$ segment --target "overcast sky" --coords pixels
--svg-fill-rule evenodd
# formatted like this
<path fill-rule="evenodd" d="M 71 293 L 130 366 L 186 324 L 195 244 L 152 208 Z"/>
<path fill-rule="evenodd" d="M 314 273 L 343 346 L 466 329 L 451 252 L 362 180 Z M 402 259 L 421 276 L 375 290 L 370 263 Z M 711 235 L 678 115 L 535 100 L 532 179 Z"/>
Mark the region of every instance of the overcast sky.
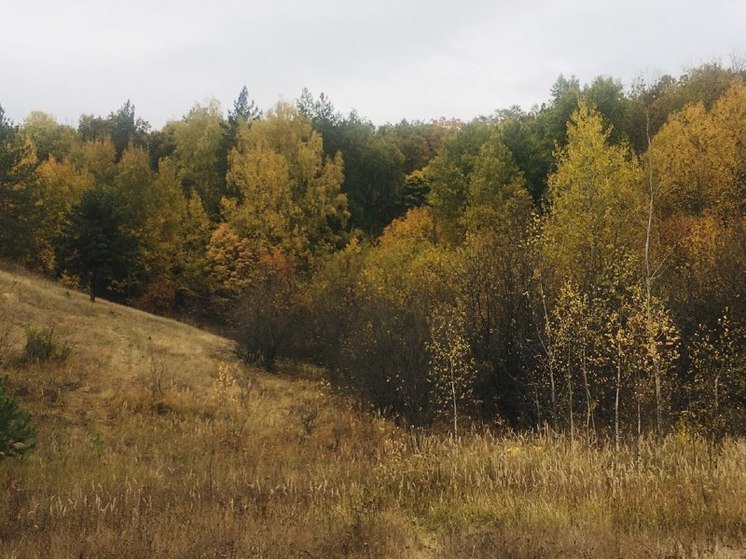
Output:
<path fill-rule="evenodd" d="M 615 76 L 628 86 L 636 76 L 679 75 L 686 67 L 715 59 L 730 66 L 732 56 L 746 56 L 746 1 L 638 0 L 472 0 L 453 1 L 437 0 L 281 0 L 259 2 L 234 0 L 0 0 L 3 22 L 0 34 L 0 103 L 12 119 L 19 123 L 32 109 L 54 113 L 61 122 L 75 125 L 81 113 L 107 114 L 131 98 L 138 114 L 159 128 L 169 119 L 180 118 L 195 102 L 214 97 L 227 109 L 244 84 L 261 107 L 268 108 L 280 99 L 294 100 L 306 86 L 315 94 L 325 91 L 339 110 L 346 112 L 353 108 L 377 124 L 408 119 L 428 119 L 443 116 L 467 119 L 516 104 L 526 108 L 546 100 L 558 74 L 575 75 L 585 82 L 600 74 Z"/>

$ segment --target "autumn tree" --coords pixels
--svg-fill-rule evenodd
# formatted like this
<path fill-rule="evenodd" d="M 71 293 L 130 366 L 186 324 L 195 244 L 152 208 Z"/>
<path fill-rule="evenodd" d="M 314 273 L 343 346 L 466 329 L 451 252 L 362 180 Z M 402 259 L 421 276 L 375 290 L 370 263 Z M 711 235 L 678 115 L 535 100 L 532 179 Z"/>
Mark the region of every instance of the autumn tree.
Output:
<path fill-rule="evenodd" d="M 59 124 L 51 114 L 39 111 L 32 111 L 25 119 L 20 129 L 23 134 L 30 139 L 39 162 L 45 162 L 51 156 L 58 160 L 64 160 L 79 141 L 76 131 L 72 127 Z"/>
<path fill-rule="evenodd" d="M 224 200 L 222 211 L 225 219 L 239 235 L 260 246 L 282 248 L 285 253 L 307 260 L 314 255 L 326 252 L 338 246 L 348 217 L 346 196 L 341 192 L 343 165 L 340 155 L 332 159 L 324 157 L 321 136 L 313 130 L 308 121 L 291 106 L 281 103 L 268 113 L 267 117 L 250 125 L 243 124 L 239 131 L 237 147 L 231 152 L 228 178 L 230 197 Z"/>
<path fill-rule="evenodd" d="M 209 291 L 209 276 L 210 270 L 207 252 L 212 230 L 209 218 L 200 198 L 195 192 L 186 197 L 185 211 L 181 216 L 181 225 L 179 229 L 181 236 L 177 269 L 175 273 L 177 304 L 183 304 L 187 309 L 204 306 L 198 301 L 203 301 L 207 298 Z"/>
<path fill-rule="evenodd" d="M 139 200 L 137 211 L 140 225 L 140 247 L 144 273 L 149 276 L 163 272 L 171 274 L 177 263 L 179 249 L 184 241 L 182 221 L 187 210 L 187 201 L 182 192 L 175 164 L 170 159 L 162 159 L 157 173 L 153 176 L 141 165 L 147 161 L 145 152 L 141 152 L 138 156 L 130 155 L 140 160 L 138 165 L 140 176 L 128 184 L 132 184 L 131 194 Z M 127 178 L 133 178 L 133 174 L 137 175 L 138 171 L 131 169 Z"/>
<path fill-rule="evenodd" d="M 405 177 L 399 194 L 398 205 L 403 212 L 426 205 L 430 190 L 429 178 L 423 169 L 419 169 L 414 171 Z"/>
<path fill-rule="evenodd" d="M 532 204 L 523 175 L 516 166 L 499 129 L 494 129 L 491 135 L 481 147 L 468 181 L 467 202 L 459 221 L 465 236 L 453 260 L 453 288 L 466 315 L 468 339 L 479 365 L 477 388 L 486 413 L 520 414 L 522 394 L 526 387 L 522 381 L 521 336 L 526 336 L 528 325 L 525 293 L 530 275 L 525 257 L 526 243 L 532 208 Z"/>
<path fill-rule="evenodd" d="M 79 170 L 68 160 L 58 160 L 51 156 L 39 165 L 36 173 L 41 201 L 42 215 L 35 232 L 37 251 L 35 264 L 48 273 L 54 273 L 56 266 L 54 254 L 56 241 L 61 235 L 65 217 L 73 205 L 81 200 L 82 194 L 94 184 L 93 176 L 85 170 Z"/>
<path fill-rule="evenodd" d="M 262 112 L 257 106 L 254 100 L 250 100 L 248 89 L 244 85 L 233 104 L 233 108 L 228 111 L 227 119 L 222 122 L 223 128 L 223 134 L 221 138 L 220 147 L 219 162 L 220 168 L 219 173 L 224 183 L 221 190 L 226 192 L 226 177 L 229 170 L 229 156 L 231 152 L 237 145 L 238 132 L 240 127 L 245 125 L 249 125 L 262 117 Z"/>
<path fill-rule="evenodd" d="M 106 184 L 110 185 L 114 184 L 118 169 L 116 159 L 116 151 L 114 146 L 110 139 L 106 138 L 98 140 L 92 140 L 76 145 L 71 152 L 70 157 L 70 161 L 79 171 L 89 173 L 97 184 Z"/>
<path fill-rule="evenodd" d="M 636 431 L 639 439 L 645 428 L 644 423 L 648 417 L 647 429 L 661 436 L 666 417 L 670 409 L 675 367 L 679 356 L 679 331 L 672 318 L 670 313 L 660 301 L 654 298 L 649 298 L 641 289 L 632 290 L 632 306 L 628 321 L 628 329 L 631 343 L 627 354 L 634 377 L 634 396 L 636 407 Z"/>
<path fill-rule="evenodd" d="M 599 322 L 596 318 L 594 304 L 587 294 L 581 292 L 570 282 L 563 284 L 546 327 L 546 337 L 549 341 L 545 357 L 547 372 L 557 376 L 548 380 L 556 385 L 550 386 L 555 426 L 564 425 L 571 438 L 575 437 L 580 421 L 584 421 L 584 431 L 588 437 L 596 426 L 595 413 L 602 396 L 601 386 L 603 381 L 599 364 L 600 339 Z"/>
<path fill-rule="evenodd" d="M 121 210 L 126 216 L 126 225 L 133 236 L 139 236 L 144 226 L 149 213 L 148 202 L 154 198 L 151 187 L 154 175 L 151 169 L 147 151 L 141 148 L 129 147 L 122 153 L 116 168 L 116 173 L 112 185 L 121 206 Z"/>
<path fill-rule="evenodd" d="M 557 170 L 549 179 L 551 207 L 550 214 L 543 227 L 544 261 L 554 275 L 563 280 L 570 281 L 582 291 L 588 293 L 601 283 L 604 273 L 621 257 L 632 254 L 641 254 L 645 229 L 644 214 L 641 204 L 641 173 L 639 164 L 626 147 L 608 144 L 609 130 L 605 128 L 600 114 L 582 101 L 580 107 L 573 115 L 568 126 L 568 145 L 558 152 Z"/>
<path fill-rule="evenodd" d="M 685 416 L 703 433 L 714 442 L 720 442 L 726 434 L 742 434 L 746 428 L 746 378 L 743 371 L 746 366 L 746 348 L 743 328 L 733 325 L 726 309 L 713 329 L 700 324 L 689 349 L 691 366 L 694 371 L 688 389 L 689 405 Z"/>
<path fill-rule="evenodd" d="M 667 74 L 650 83 L 640 82 L 631 94 L 630 129 L 630 140 L 639 153 L 647 149 L 647 131 L 654 137 L 671 117 L 687 107 L 701 102 L 705 110 L 709 110 L 726 91 L 736 84 L 743 81 L 745 76 L 735 68 L 727 68 L 716 62 L 711 62 L 687 69 L 679 78 Z"/>
<path fill-rule="evenodd" d="M 613 296 L 607 297 L 604 305 L 606 321 L 601 326 L 600 330 L 606 339 L 605 361 L 611 369 L 608 377 L 613 378 L 613 424 L 616 447 L 620 446 L 621 432 L 634 433 L 638 439 L 647 431 L 661 432 L 664 419 L 671 407 L 675 382 L 675 370 L 679 357 L 679 331 L 670 313 L 656 297 L 648 298 L 646 290 L 638 284 L 627 281 L 614 287 Z"/>
<path fill-rule="evenodd" d="M 468 231 L 477 231 L 492 228 L 496 221 L 509 219 L 511 212 L 504 209 L 513 201 L 516 207 L 510 208 L 523 214 L 530 204 L 524 177 L 514 162 L 510 151 L 503 141 L 497 128 L 480 148 L 471 173 L 468 177 L 468 186 L 463 213 L 460 219 Z"/>
<path fill-rule="evenodd" d="M 255 265 L 251 268 L 248 283 L 237 306 L 235 313 L 236 331 L 234 335 L 238 355 L 247 362 L 258 365 L 269 371 L 273 371 L 278 356 L 288 354 L 292 347 L 293 336 L 297 331 L 297 300 L 298 292 L 297 277 L 294 262 L 288 258 L 277 247 L 266 250 L 260 250 Z"/>
<path fill-rule="evenodd" d="M 447 257 L 436 249 L 434 241 L 434 224 L 428 208 L 419 208 L 392 222 L 374 247 L 362 247 L 355 242 L 330 262 L 313 286 L 322 310 L 316 316 L 328 322 L 319 326 L 321 332 L 333 333 L 336 337 L 323 338 L 319 353 L 334 372 L 336 381 L 344 385 L 377 408 L 396 415 L 409 424 L 423 425 L 432 420 L 433 410 L 428 375 L 430 360 L 426 345 L 430 339 L 428 321 L 430 311 L 446 298 Z"/>
<path fill-rule="evenodd" d="M 458 308 L 450 307 L 434 308 L 429 320 L 430 338 L 427 347 L 430 357 L 430 367 L 428 374 L 431 386 L 431 397 L 437 413 L 449 415 L 452 421 L 454 438 L 459 439 L 458 426 L 459 415 L 463 415 L 465 407 L 473 407 L 477 404 L 474 389 L 476 374 L 476 367 L 466 335 L 465 315 Z"/>
<path fill-rule="evenodd" d="M 206 251 L 206 255 L 210 272 L 211 291 L 220 298 L 235 299 L 244 295 L 250 284 L 252 274 L 257 263 L 259 247 L 249 239 L 240 235 L 227 223 L 222 223 L 212 233 Z"/>
<path fill-rule="evenodd" d="M 360 316 L 360 284 L 365 263 L 364 255 L 370 248 L 369 244 L 353 236 L 345 247 L 325 257 L 318 262 L 311 277 L 300 294 L 306 318 L 307 335 L 301 346 L 294 348 L 298 354 L 304 354 L 305 358 L 325 365 L 333 382 L 342 384 L 348 364 L 340 344 L 335 342 L 345 339 L 350 335 L 350 325 L 354 317 Z"/>
<path fill-rule="evenodd" d="M 645 220 L 646 197 L 641 187 L 642 175 L 640 165 L 624 145 L 616 146 L 608 144 L 609 131 L 604 129 L 600 115 L 582 102 L 568 127 L 568 146 L 559 152 L 557 170 L 550 178 L 551 212 L 543 226 L 541 234 L 542 253 L 538 269 L 540 287 L 556 285 L 558 281 L 573 285 L 573 292 L 560 291 L 555 311 L 548 313 L 546 293 L 540 292 L 546 325 L 545 348 L 553 388 L 561 370 L 579 370 L 585 374 L 589 362 L 584 358 L 574 363 L 567 360 L 580 344 L 571 353 L 562 349 L 561 340 L 583 340 L 589 319 L 559 319 L 555 314 L 574 300 L 582 302 L 580 309 L 602 307 L 618 312 L 625 304 L 619 293 L 630 293 L 634 303 L 624 317 L 617 320 L 618 328 L 632 328 L 634 335 L 620 331 L 609 335 L 611 343 L 616 345 L 615 427 L 618 421 L 622 344 L 629 343 L 623 354 L 636 356 L 629 368 L 635 374 L 634 393 L 637 404 L 638 433 L 649 401 L 653 402 L 650 414 L 656 433 L 661 432 L 667 398 L 665 384 L 670 380 L 675 354 L 670 348 L 676 344 L 678 334 L 666 309 L 661 306 L 651 292 L 645 233 L 650 233 L 650 222 Z M 568 398 L 575 394 L 577 384 L 567 375 L 565 385 Z M 568 409 L 569 429 L 573 431 L 572 402 Z M 610 354 L 607 348 L 598 358 L 608 364 Z M 559 394 L 552 388 L 552 406 L 557 406 Z M 625 282 L 618 282 L 621 264 Z"/>
<path fill-rule="evenodd" d="M 144 277 L 144 291 L 139 301 L 148 309 L 171 313 L 176 305 L 203 295 L 208 291 L 208 269 L 206 251 L 211 232 L 209 220 L 197 194 L 193 192 L 186 198 L 181 187 L 176 167 L 172 160 L 165 158 L 160 161 L 158 170 L 142 194 L 141 207 L 143 221 L 139 234 L 139 266 Z"/>
<path fill-rule="evenodd" d="M 746 86 L 736 83 L 707 111 L 703 104 L 691 105 L 673 116 L 652 140 L 651 157 L 657 163 L 653 180 L 660 197 L 655 217 L 659 233 L 653 240 L 653 255 L 658 267 L 663 265 L 667 271 L 666 281 L 660 286 L 671 303 L 688 336 L 693 334 L 700 323 L 714 324 L 724 307 L 729 307 L 734 320 L 743 321 L 746 315 L 743 275 L 746 271 L 745 184 L 746 168 L 743 163 L 746 152 L 742 128 L 746 122 Z"/>
<path fill-rule="evenodd" d="M 220 200 L 224 195 L 225 177 L 223 173 L 224 165 L 221 159 L 221 144 L 224 132 L 224 121 L 219 103 L 213 100 L 204 105 L 196 104 L 182 120 L 167 124 L 169 134 L 173 136 L 174 146 L 173 156 L 184 190 L 196 192 L 200 197 L 208 214 L 213 220 L 217 219 L 220 209 Z"/>

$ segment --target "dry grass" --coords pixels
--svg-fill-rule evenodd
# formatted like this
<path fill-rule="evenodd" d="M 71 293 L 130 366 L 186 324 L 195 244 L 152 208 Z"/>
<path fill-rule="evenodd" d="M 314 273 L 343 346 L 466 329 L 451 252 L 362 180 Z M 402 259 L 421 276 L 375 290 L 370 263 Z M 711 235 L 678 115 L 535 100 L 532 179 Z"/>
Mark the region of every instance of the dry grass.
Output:
<path fill-rule="evenodd" d="M 31 277 L 0 272 L 0 312 L 20 333 L 29 324 L 54 325 L 57 333 L 75 346 L 64 364 L 25 364 L 12 359 L 22 351 L 22 335 L 15 336 L 5 373 L 41 428 L 36 450 L 25 459 L 0 461 L 0 557 L 203 557 L 207 558 L 298 557 L 746 557 L 746 443 L 729 441 L 715 458 L 701 442 L 680 434 L 661 445 L 644 443 L 639 461 L 631 450 L 618 455 L 608 448 L 592 448 L 542 437 L 495 437 L 483 431 L 467 435 L 458 446 L 445 436 L 416 434 L 362 411 L 348 399 L 331 393 L 312 371 L 273 376 L 245 369 L 232 360 L 227 341 L 186 326 L 104 302 L 91 305 L 85 297 Z"/>

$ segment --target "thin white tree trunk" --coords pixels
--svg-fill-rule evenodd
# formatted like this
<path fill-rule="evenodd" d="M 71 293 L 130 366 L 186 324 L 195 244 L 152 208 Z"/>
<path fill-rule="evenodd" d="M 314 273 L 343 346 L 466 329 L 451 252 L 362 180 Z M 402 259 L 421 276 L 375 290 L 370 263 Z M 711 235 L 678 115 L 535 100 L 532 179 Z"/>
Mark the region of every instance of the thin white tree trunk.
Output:
<path fill-rule="evenodd" d="M 615 445 L 615 447 L 617 454 L 620 449 L 620 440 L 619 417 L 620 390 L 621 380 L 621 352 L 619 351 L 617 359 L 617 369 L 615 393 L 614 414 Z"/>
<path fill-rule="evenodd" d="M 588 378 L 586 356 L 586 349 L 584 345 L 582 352 L 582 367 L 583 377 L 586 399 L 586 437 L 589 437 L 592 423 L 592 398 Z"/>
<path fill-rule="evenodd" d="M 547 309 L 546 300 L 542 284 L 540 282 L 540 288 L 547 335 L 547 353 L 548 367 L 550 379 L 550 397 L 552 409 L 553 429 L 557 430 L 556 390 L 553 364 L 553 350 L 551 332 L 550 322 Z"/>
<path fill-rule="evenodd" d="M 645 264 L 646 274 L 645 278 L 648 342 L 654 377 L 655 387 L 655 429 L 657 438 L 661 436 L 661 384 L 659 360 L 655 340 L 652 305 L 652 277 L 650 257 L 650 249 L 654 208 L 653 160 L 651 150 L 651 143 L 649 127 L 649 114 L 646 108 L 646 133 L 648 149 L 648 179 L 649 197 L 645 249 Z"/>
<path fill-rule="evenodd" d="M 453 361 L 451 358 L 450 365 L 450 372 L 451 390 L 453 410 L 453 420 L 454 438 L 458 441 L 458 434 L 457 411 L 457 403 L 455 382 L 454 367 Z"/>

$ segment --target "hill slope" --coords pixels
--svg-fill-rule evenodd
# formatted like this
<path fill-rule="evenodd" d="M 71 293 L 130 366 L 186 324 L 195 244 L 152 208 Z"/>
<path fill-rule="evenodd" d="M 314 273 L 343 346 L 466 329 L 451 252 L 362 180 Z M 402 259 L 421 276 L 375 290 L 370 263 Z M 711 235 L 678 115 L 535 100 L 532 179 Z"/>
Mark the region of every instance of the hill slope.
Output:
<path fill-rule="evenodd" d="M 98 380 L 103 390 L 110 391 L 150 371 L 153 359 L 168 364 L 169 372 L 175 381 L 186 382 L 203 388 L 208 380 L 216 359 L 232 359 L 229 341 L 181 323 L 102 300 L 92 304 L 85 295 L 28 274 L 12 273 L 0 270 L 0 311 L 18 328 L 33 326 L 41 328 L 54 327 L 55 333 L 74 347 L 73 355 L 76 367 L 104 373 Z"/>
<path fill-rule="evenodd" d="M 247 557 L 285 557 L 308 553 L 317 556 L 388 554 L 407 547 L 417 557 L 414 530 L 404 525 L 390 535 L 383 528 L 370 546 L 362 533 L 364 497 L 351 485 L 343 495 L 337 483 L 347 478 L 363 479 L 367 469 L 353 466 L 359 454 L 374 459 L 385 436 L 396 428 L 382 419 L 372 419 L 353 410 L 348 401 L 329 395 L 311 369 L 275 377 L 246 368 L 235 359 L 230 341 L 190 326 L 102 300 L 90 304 L 87 296 L 24 272 L 0 270 L 0 331 L 11 331 L 1 372 L 40 428 L 35 451 L 23 460 L 0 461 L 0 557 Z M 27 362 L 24 357 L 25 330 L 52 328 L 55 342 L 72 348 L 64 362 Z"/>
<path fill-rule="evenodd" d="M 702 442 L 680 434 L 659 445 L 645 441 L 637 458 L 633 447 L 618 453 L 545 437 L 500 437 L 476 430 L 457 444 L 446 436 L 406 431 L 333 393 L 308 366 L 272 376 L 242 366 L 233 358 L 229 341 L 185 325 L 103 301 L 91 305 L 87 297 L 27 274 L 0 270 L 0 336 L 10 329 L 12 341 L 1 371 L 40 427 L 36 450 L 22 460 L 0 460 L 0 557 L 203 557 L 207 558 L 304 557 L 743 557 L 746 528 L 746 444 L 730 441 L 714 457 Z M 24 330 L 29 326 L 53 327 L 57 343 L 73 347 L 65 361 L 29 362 L 23 358 Z"/>

